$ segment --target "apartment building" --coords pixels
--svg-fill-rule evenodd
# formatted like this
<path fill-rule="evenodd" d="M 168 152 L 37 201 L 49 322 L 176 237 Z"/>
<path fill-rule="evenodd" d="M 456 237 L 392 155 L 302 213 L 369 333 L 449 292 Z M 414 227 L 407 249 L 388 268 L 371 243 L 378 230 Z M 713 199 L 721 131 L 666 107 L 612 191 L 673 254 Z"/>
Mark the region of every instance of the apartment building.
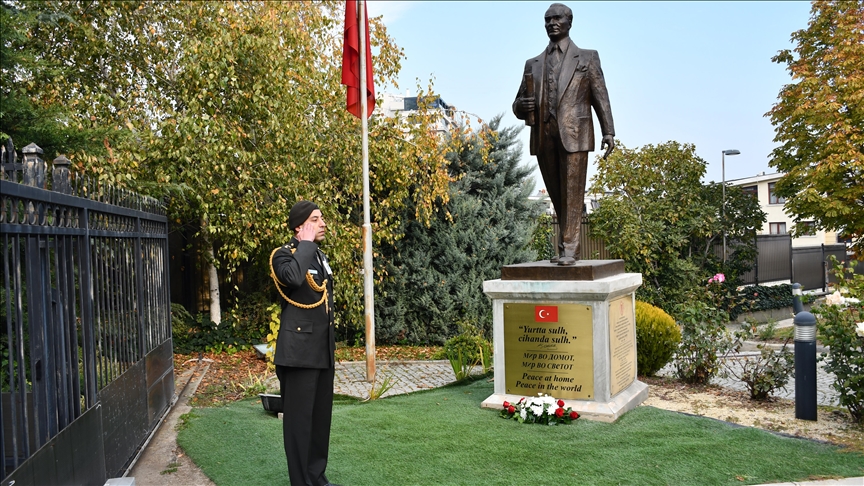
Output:
<path fill-rule="evenodd" d="M 765 174 L 764 172 L 758 175 L 745 178 L 726 181 L 729 186 L 738 186 L 747 193 L 753 194 L 758 199 L 761 208 L 767 215 L 763 228 L 757 234 L 772 235 L 777 235 L 790 233 L 795 225 L 792 215 L 787 214 L 784 208 L 785 199 L 777 195 L 775 191 L 776 184 L 784 174 L 780 173 Z M 796 224 L 810 226 L 810 231 L 804 235 L 792 238 L 792 247 L 811 247 L 838 243 L 837 232 L 828 232 L 816 229 L 814 221 L 802 221 Z"/>

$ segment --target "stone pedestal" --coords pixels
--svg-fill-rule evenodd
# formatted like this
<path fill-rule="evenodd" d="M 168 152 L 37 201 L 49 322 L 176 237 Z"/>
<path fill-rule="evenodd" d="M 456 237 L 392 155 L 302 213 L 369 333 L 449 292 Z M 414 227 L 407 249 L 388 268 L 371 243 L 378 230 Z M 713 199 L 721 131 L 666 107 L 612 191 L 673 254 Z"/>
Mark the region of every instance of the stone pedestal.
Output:
<path fill-rule="evenodd" d="M 536 396 L 541 393 L 562 399 L 585 419 L 612 422 L 647 399 L 648 386 L 636 379 L 635 291 L 642 283 L 641 274 L 623 273 L 623 261 L 581 261 L 578 266 L 592 268 L 557 267 L 544 262 L 537 262 L 533 270 L 530 263 L 502 269 L 503 280 L 484 281 L 484 293 L 493 300 L 494 366 L 494 393 L 483 402 L 482 407 L 500 409 L 504 401 L 517 402 L 522 397 Z M 566 272 L 571 276 L 576 273 L 591 280 L 565 280 L 556 277 Z"/>

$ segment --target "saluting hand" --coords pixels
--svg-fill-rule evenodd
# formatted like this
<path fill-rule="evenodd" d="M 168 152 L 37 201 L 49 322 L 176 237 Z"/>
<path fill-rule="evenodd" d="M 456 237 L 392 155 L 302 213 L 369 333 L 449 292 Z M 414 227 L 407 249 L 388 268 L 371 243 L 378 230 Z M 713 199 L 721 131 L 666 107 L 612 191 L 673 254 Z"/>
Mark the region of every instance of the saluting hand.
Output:
<path fill-rule="evenodd" d="M 300 228 L 296 236 L 298 240 L 303 241 L 314 241 L 316 236 L 316 229 L 315 225 L 311 222 L 305 222 Z"/>

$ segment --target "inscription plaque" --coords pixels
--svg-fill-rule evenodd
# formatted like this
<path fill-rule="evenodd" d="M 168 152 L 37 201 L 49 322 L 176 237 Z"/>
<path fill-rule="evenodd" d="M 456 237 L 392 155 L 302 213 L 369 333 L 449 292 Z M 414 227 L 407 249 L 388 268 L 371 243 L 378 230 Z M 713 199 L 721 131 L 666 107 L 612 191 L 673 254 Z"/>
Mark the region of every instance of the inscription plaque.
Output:
<path fill-rule="evenodd" d="M 635 330 L 635 320 L 633 312 L 633 303 L 631 295 L 626 295 L 609 302 L 610 366 L 610 388 L 612 397 L 627 388 L 636 378 L 636 366 L 637 360 Z"/>
<path fill-rule="evenodd" d="M 591 306 L 579 304 L 566 304 L 504 303 L 505 380 L 506 393 L 519 395 L 532 396 L 543 393 L 562 399 L 593 399 L 594 392 L 593 369 L 593 323 Z"/>

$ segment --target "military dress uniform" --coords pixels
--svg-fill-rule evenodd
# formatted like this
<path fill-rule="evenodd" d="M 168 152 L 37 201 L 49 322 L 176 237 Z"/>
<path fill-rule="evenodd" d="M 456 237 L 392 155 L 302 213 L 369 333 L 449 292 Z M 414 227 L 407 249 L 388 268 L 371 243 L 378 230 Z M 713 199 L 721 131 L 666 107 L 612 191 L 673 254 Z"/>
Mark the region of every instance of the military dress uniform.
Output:
<path fill-rule="evenodd" d="M 328 455 L 333 395 L 335 339 L 333 321 L 333 276 L 325 255 L 313 241 L 298 241 L 295 236 L 288 244 L 274 250 L 270 259 L 271 273 L 281 298 L 280 328 L 277 339 L 274 358 L 283 404 L 283 436 L 291 486 L 324 486 L 329 484 L 325 476 Z"/>

